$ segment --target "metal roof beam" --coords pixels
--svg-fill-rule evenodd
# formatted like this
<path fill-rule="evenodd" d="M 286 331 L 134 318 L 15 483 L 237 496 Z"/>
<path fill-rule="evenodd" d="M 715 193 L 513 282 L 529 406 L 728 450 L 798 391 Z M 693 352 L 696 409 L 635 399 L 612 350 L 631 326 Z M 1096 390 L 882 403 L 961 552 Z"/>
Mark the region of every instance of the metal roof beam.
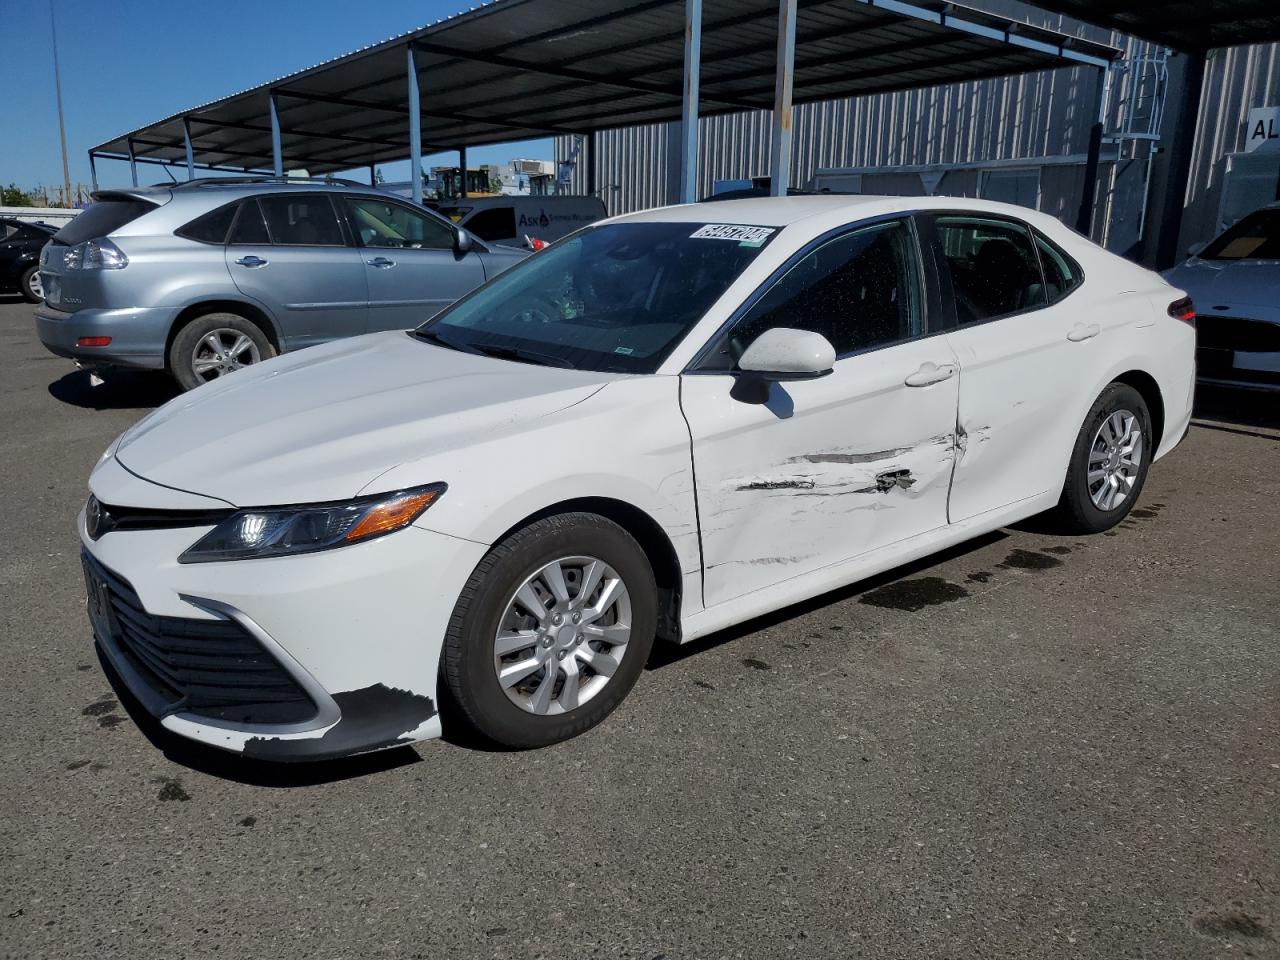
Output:
<path fill-rule="evenodd" d="M 316 139 L 322 139 L 353 143 L 380 145 L 408 149 L 409 145 L 407 141 L 363 137 L 343 134 L 315 132 L 289 127 L 282 127 L 280 133 L 284 135 Z M 190 123 L 222 128 L 267 133 L 273 133 L 272 126 L 266 125 L 227 121 L 213 120 L 192 115 Z"/>
<path fill-rule="evenodd" d="M 386 102 L 362 100 L 348 97 L 314 94 L 281 88 L 275 92 L 280 96 L 295 99 L 338 106 L 344 106 L 360 110 L 373 110 L 405 116 L 409 115 L 409 108 L 405 105 Z M 427 109 L 422 112 L 422 116 L 432 119 L 440 119 L 467 124 L 472 123 L 524 131 L 532 130 L 555 134 L 571 135 L 582 131 L 555 126 L 522 124 L 501 119 Z"/>

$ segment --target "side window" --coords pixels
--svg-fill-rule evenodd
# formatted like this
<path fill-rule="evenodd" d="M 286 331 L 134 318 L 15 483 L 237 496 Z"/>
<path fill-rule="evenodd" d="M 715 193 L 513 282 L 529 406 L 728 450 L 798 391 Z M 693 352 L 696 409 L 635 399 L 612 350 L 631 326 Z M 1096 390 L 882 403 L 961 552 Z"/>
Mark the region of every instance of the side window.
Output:
<path fill-rule="evenodd" d="M 1046 306 L 1048 301 L 1038 258 L 1027 227 L 1003 220 L 963 217 L 939 216 L 935 221 L 944 257 L 949 269 L 959 324 L 965 325 Z"/>
<path fill-rule="evenodd" d="M 1049 304 L 1056 303 L 1077 287 L 1082 279 L 1078 266 L 1062 251 L 1039 233 L 1035 231 L 1035 238 L 1046 288 Z"/>
<path fill-rule="evenodd" d="M 346 198 L 352 225 L 362 245 L 366 247 L 383 248 L 452 250 L 454 245 L 454 232 L 447 224 L 429 215 L 400 204 L 373 197 L 358 197 L 350 196 Z"/>
<path fill-rule="evenodd" d="M 203 215 L 174 231 L 176 235 L 201 242 L 220 245 L 225 242 L 240 203 L 231 203 Z"/>
<path fill-rule="evenodd" d="M 275 245 L 322 246 L 344 246 L 343 235 L 332 204 L 327 195 L 303 195 L 283 194 L 274 196 L 261 197 L 259 200 L 272 241 Z"/>
<path fill-rule="evenodd" d="M 780 326 L 819 332 L 831 342 L 839 356 L 911 338 L 924 332 L 919 276 L 911 231 L 905 222 L 897 221 L 863 228 L 829 240 L 803 257 L 765 293 L 731 331 L 730 349 L 736 356 L 764 331 Z"/>
<path fill-rule="evenodd" d="M 0 242 L 9 241 L 18 231 L 17 225 L 8 223 L 0 223 Z"/>
<path fill-rule="evenodd" d="M 514 207 L 494 207 L 477 213 L 463 225 L 466 230 L 483 240 L 492 241 L 507 239 L 520 236 L 517 232 Z"/>
<path fill-rule="evenodd" d="M 265 245 L 271 242 L 257 199 L 249 199 L 240 204 L 239 210 L 227 242 L 231 244 L 242 244 Z"/>

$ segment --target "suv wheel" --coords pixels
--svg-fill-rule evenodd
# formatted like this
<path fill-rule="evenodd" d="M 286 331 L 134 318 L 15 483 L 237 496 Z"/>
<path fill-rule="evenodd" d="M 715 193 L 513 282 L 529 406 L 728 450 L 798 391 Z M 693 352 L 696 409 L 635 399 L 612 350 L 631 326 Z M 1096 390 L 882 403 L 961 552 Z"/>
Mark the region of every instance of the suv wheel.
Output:
<path fill-rule="evenodd" d="M 27 301 L 33 303 L 40 303 L 44 299 L 42 282 L 39 273 L 38 265 L 32 265 L 23 272 L 20 281 L 20 292 Z"/>
<path fill-rule="evenodd" d="M 277 352 L 259 326 L 246 318 L 232 313 L 216 312 L 196 318 L 179 331 L 169 350 L 168 365 L 174 378 L 185 391 L 249 365 L 274 356 Z"/>

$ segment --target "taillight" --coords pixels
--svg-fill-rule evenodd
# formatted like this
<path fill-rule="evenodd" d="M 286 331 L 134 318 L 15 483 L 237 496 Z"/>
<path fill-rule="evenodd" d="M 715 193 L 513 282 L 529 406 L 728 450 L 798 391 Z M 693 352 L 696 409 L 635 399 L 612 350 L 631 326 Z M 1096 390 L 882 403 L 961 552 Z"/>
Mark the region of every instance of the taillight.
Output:
<path fill-rule="evenodd" d="M 1168 308 L 1168 313 L 1171 317 L 1194 326 L 1196 319 L 1196 314 L 1193 302 L 1190 297 L 1184 297 L 1171 303 Z"/>

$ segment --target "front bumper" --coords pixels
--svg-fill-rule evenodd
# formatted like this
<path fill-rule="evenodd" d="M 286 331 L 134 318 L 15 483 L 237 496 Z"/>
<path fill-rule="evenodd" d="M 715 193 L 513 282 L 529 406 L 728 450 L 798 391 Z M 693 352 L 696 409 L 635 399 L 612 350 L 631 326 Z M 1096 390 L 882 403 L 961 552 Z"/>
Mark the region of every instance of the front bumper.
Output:
<path fill-rule="evenodd" d="M 37 334 L 47 349 L 55 355 L 77 360 L 87 365 L 122 366 L 146 369 L 163 369 L 168 333 L 177 311 L 167 308 L 85 309 L 70 313 L 58 310 L 45 303 L 37 308 L 35 316 Z M 111 343 L 103 347 L 81 347 L 76 345 L 81 338 L 111 336 Z"/>
<path fill-rule="evenodd" d="M 171 732 L 209 745 L 255 757 L 280 760 L 318 760 L 370 751 L 440 735 L 436 685 L 441 644 L 458 594 L 486 547 L 415 527 L 367 543 L 325 552 L 273 559 L 180 565 L 175 558 L 210 527 L 157 530 L 113 530 L 94 542 L 88 538 L 82 511 L 78 521 L 88 576 L 90 618 L 98 646 L 134 697 Z M 106 599 L 117 623 L 95 611 L 94 577 L 110 583 L 112 592 Z M 264 687 L 279 693 L 286 704 L 282 712 L 263 711 Z M 189 636 L 213 636 L 221 647 L 193 644 Z M 226 704 L 243 693 L 243 703 Z"/>

